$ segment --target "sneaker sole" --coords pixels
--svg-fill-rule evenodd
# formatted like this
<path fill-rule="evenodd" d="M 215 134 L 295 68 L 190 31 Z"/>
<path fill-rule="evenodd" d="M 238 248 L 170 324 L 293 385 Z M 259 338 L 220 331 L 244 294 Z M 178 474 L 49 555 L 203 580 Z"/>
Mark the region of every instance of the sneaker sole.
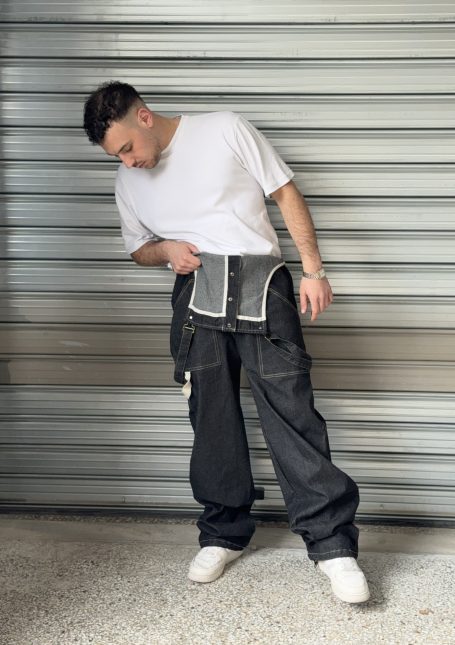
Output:
<path fill-rule="evenodd" d="M 193 581 L 203 583 L 208 583 L 213 581 L 217 579 L 224 571 L 225 565 L 224 565 L 218 570 L 209 574 L 191 572 L 191 570 L 188 574 L 188 578 Z"/>
<path fill-rule="evenodd" d="M 370 597 L 370 591 L 368 590 L 361 592 L 357 593 L 353 592 L 349 592 L 336 586 L 336 584 L 331 583 L 332 590 L 337 597 L 342 600 L 349 603 L 359 603 L 367 601 Z"/>

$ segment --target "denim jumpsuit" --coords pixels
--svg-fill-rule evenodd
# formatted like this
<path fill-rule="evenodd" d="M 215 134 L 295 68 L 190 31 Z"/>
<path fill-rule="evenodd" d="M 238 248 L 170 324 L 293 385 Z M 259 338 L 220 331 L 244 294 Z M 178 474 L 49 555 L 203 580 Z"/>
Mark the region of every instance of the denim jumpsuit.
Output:
<path fill-rule="evenodd" d="M 240 370 L 243 365 L 253 394 L 262 430 L 287 510 L 290 530 L 303 538 L 310 560 L 315 561 L 344 556 L 358 557 L 358 531 L 354 521 L 359 501 L 359 489 L 353 479 L 332 463 L 325 419 L 315 408 L 310 374 L 312 359 L 305 346 L 291 273 L 282 258 L 262 255 L 216 255 L 203 252 L 199 254 L 202 265 L 189 274 L 177 274 L 171 300 L 173 311 L 170 334 L 170 349 L 175 365 L 174 380 L 182 385 L 182 390 L 188 401 L 189 416 L 194 433 L 189 475 L 194 499 L 205 508 L 197 521 L 200 547 L 214 545 L 240 550 L 247 546 L 255 530 L 255 523 L 249 511 L 258 495 L 254 485 L 240 397 Z M 199 291 L 194 288 L 202 266 L 206 268 L 205 276 L 222 265 L 226 269 L 219 281 L 199 281 Z M 240 309 L 255 304 L 251 284 L 256 284 L 256 304 L 263 301 L 262 316 L 239 315 Z M 218 297 L 224 308 L 209 314 L 196 304 L 211 302 L 213 306 Z M 267 278 L 258 283 L 248 278 L 248 272 Z"/>

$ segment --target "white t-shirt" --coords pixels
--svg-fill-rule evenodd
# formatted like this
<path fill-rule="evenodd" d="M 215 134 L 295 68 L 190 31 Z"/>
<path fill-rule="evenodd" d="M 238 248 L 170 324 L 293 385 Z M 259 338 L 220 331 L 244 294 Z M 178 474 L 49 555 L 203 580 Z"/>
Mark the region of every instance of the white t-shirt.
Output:
<path fill-rule="evenodd" d="M 115 191 L 117 205 L 120 213 L 122 233 L 126 251 L 130 254 L 150 240 L 170 239 L 191 242 L 201 251 L 223 254 L 261 254 L 281 256 L 277 235 L 269 219 L 264 198 L 290 180 L 295 174 L 284 162 L 267 139 L 241 115 L 228 110 L 194 115 L 182 115 L 169 145 L 162 151 L 160 160 L 154 168 L 129 168 L 122 163 L 118 168 Z"/>

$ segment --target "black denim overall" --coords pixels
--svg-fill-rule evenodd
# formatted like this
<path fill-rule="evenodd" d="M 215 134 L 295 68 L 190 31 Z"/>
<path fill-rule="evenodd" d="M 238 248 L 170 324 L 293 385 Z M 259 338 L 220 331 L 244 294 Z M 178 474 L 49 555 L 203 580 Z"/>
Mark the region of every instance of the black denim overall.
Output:
<path fill-rule="evenodd" d="M 247 546 L 255 530 L 255 523 L 249 512 L 258 495 L 254 485 L 240 397 L 240 369 L 243 364 L 254 398 L 263 434 L 285 502 L 291 531 L 300 535 L 306 544 L 308 556 L 313 561 L 349 556 L 357 558 L 359 531 L 354 521 L 359 501 L 359 489 L 353 479 L 332 463 L 325 419 L 315 408 L 310 374 L 312 359 L 305 346 L 291 272 L 285 264 L 275 270 L 267 287 L 266 322 L 235 320 L 236 299 L 231 300 L 231 316 L 216 319 L 196 313 L 188 307 L 194 283 L 194 273 L 177 274 L 171 300 L 173 311 L 170 335 L 170 349 L 175 365 L 174 379 L 187 389 L 190 421 L 195 434 L 190 463 L 190 481 L 194 499 L 205 508 L 197 522 L 200 546 L 217 545 L 239 550 Z M 240 255 L 229 255 L 230 293 L 237 293 Z"/>

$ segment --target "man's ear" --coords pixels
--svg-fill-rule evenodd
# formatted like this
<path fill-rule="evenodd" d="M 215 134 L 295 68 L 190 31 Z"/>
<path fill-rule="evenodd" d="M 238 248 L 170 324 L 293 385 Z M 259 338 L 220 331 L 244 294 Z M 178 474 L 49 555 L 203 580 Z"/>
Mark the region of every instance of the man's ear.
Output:
<path fill-rule="evenodd" d="M 137 112 L 137 116 L 138 122 L 141 127 L 151 128 L 153 125 L 153 114 L 147 107 L 141 106 Z"/>

